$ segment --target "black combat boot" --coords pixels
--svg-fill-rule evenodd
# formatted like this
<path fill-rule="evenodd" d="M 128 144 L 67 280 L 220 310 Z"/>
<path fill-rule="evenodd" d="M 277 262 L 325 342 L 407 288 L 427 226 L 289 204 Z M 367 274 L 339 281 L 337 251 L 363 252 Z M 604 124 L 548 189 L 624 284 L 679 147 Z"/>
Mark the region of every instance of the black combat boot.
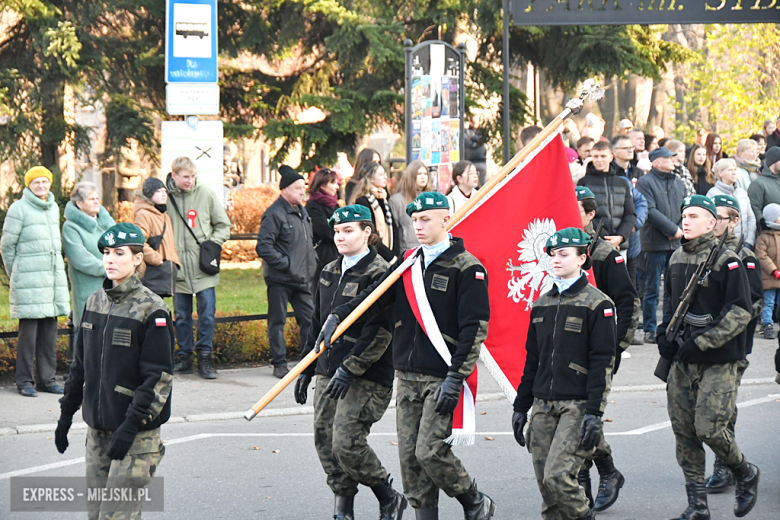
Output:
<path fill-rule="evenodd" d="M 688 500 L 688 506 L 681 516 L 672 520 L 710 520 L 710 515 L 707 502 L 707 494 L 705 485 L 701 483 L 687 482 L 686 489 Z"/>
<path fill-rule="evenodd" d="M 213 366 L 211 356 L 210 354 L 203 355 L 199 354 L 198 357 L 198 372 L 201 377 L 205 379 L 217 379 L 217 373 Z"/>
<path fill-rule="evenodd" d="M 592 485 L 590 475 L 590 468 L 583 464 L 583 466 L 578 473 L 577 478 L 578 483 L 584 490 L 586 496 L 588 500 L 588 507 L 592 508 L 594 504 L 592 493 Z"/>
<path fill-rule="evenodd" d="M 333 520 L 354 520 L 354 514 L 353 510 L 354 500 L 354 496 L 335 495 L 335 499 Z"/>
<path fill-rule="evenodd" d="M 589 509 L 587 513 L 585 515 L 578 518 L 575 520 L 594 520 L 595 518 L 595 514 L 593 509 Z"/>
<path fill-rule="evenodd" d="M 403 494 L 399 493 L 393 489 L 392 485 L 393 479 L 388 475 L 387 481 L 379 485 L 371 487 L 371 489 L 379 501 L 380 509 L 379 520 L 401 520 L 405 509 L 407 505 L 407 501 Z"/>
<path fill-rule="evenodd" d="M 604 458 L 594 461 L 599 473 L 599 487 L 594 506 L 595 511 L 600 512 L 605 510 L 612 506 L 618 498 L 619 492 L 625 482 L 623 475 L 615 468 L 611 455 Z"/>
<path fill-rule="evenodd" d="M 757 499 L 757 494 L 760 472 L 758 467 L 747 462 L 746 458 L 743 456 L 742 461 L 737 465 L 729 467 L 733 473 L 736 483 L 734 513 L 736 517 L 744 517 L 751 511 L 755 504 Z"/>
<path fill-rule="evenodd" d="M 478 491 L 475 479 L 469 490 L 455 497 L 464 508 L 464 516 L 465 520 L 488 520 L 492 518 L 496 509 L 495 503 L 486 495 Z"/>
<path fill-rule="evenodd" d="M 415 516 L 416 520 L 438 520 L 438 508 L 425 508 L 421 509 L 415 509 Z"/>
<path fill-rule="evenodd" d="M 714 464 L 713 472 L 712 476 L 705 481 L 707 493 L 712 494 L 718 494 L 726 492 L 729 486 L 731 486 L 735 484 L 734 476 L 724 461 L 716 456 Z"/>
<path fill-rule="evenodd" d="M 190 374 L 194 371 L 193 364 L 192 353 L 178 353 L 176 356 L 176 360 L 174 366 L 174 373 L 185 374 Z"/>

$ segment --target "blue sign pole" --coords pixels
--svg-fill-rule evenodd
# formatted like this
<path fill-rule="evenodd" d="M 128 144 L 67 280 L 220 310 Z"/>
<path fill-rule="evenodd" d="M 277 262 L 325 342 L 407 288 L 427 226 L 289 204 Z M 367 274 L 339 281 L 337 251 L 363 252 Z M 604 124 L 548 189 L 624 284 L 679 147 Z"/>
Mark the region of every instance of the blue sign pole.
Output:
<path fill-rule="evenodd" d="M 218 83 L 217 44 L 217 0 L 166 0 L 166 25 L 165 74 L 167 83 Z"/>

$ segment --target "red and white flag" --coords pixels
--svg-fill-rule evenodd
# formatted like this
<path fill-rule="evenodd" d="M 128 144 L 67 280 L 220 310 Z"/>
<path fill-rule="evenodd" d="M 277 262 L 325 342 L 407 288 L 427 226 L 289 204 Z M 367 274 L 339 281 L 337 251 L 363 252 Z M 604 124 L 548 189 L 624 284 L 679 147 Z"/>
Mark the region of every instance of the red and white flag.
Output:
<path fill-rule="evenodd" d="M 530 318 L 531 305 L 542 294 L 551 288 L 553 281 L 551 258 L 543 251 L 547 240 L 556 230 L 571 227 L 581 227 L 581 219 L 563 143 L 558 134 L 554 134 L 545 143 L 532 153 L 457 224 L 451 230 L 453 236 L 461 237 L 467 250 L 476 256 L 486 268 L 490 277 L 489 294 L 491 313 L 488 335 L 480 356 L 487 368 L 509 399 L 513 400 L 524 370 L 526 355 L 525 344 Z"/>

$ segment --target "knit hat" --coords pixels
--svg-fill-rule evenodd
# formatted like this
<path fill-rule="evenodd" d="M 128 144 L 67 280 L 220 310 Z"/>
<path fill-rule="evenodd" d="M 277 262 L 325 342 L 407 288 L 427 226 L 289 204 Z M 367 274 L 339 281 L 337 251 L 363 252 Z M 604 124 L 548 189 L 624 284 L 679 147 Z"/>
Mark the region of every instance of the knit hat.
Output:
<path fill-rule="evenodd" d="M 151 199 L 154 194 L 161 188 L 165 188 L 164 183 L 160 180 L 154 177 L 148 177 L 144 182 L 142 188 L 142 193 L 146 198 Z"/>
<path fill-rule="evenodd" d="M 709 198 L 702 195 L 697 194 L 693 195 L 684 197 L 683 203 L 681 207 L 681 211 L 689 207 L 699 207 L 708 211 L 713 215 L 713 217 L 717 218 L 717 214 L 716 207 L 713 201 Z"/>
<path fill-rule="evenodd" d="M 767 168 L 776 163 L 780 160 L 780 147 L 774 146 L 768 149 L 765 156 L 765 164 Z"/>
<path fill-rule="evenodd" d="M 279 185 L 279 189 L 284 189 L 295 182 L 304 178 L 288 165 L 283 165 L 279 167 L 279 173 L 281 177 Z"/>
<path fill-rule="evenodd" d="M 547 241 L 545 248 L 545 251 L 549 256 L 552 250 L 567 247 L 571 247 L 588 246 L 591 242 L 591 237 L 581 229 L 572 227 L 560 230 L 553 234 Z"/>
<path fill-rule="evenodd" d="M 582 201 L 582 200 L 590 198 L 595 199 L 595 195 L 588 187 L 582 186 L 576 186 L 575 189 L 575 193 L 578 201 Z"/>
<path fill-rule="evenodd" d="M 649 152 L 649 160 L 652 162 L 659 158 L 668 158 L 676 156 L 670 150 L 664 147 L 659 147 Z"/>
<path fill-rule="evenodd" d="M 772 227 L 780 217 L 780 204 L 774 203 L 770 203 L 763 208 L 762 213 L 763 218 L 765 222 L 770 228 L 777 229 L 777 227 Z"/>
<path fill-rule="evenodd" d="M 329 226 L 333 229 L 336 224 L 343 224 L 351 222 L 372 222 L 372 218 L 370 210 L 366 206 L 355 204 L 336 209 L 328 221 Z"/>
<path fill-rule="evenodd" d="M 448 198 L 439 192 L 424 192 L 417 196 L 411 203 L 406 206 L 406 213 L 410 216 L 414 213 L 434 209 L 449 209 L 449 205 Z"/>
<path fill-rule="evenodd" d="M 739 213 L 740 207 L 738 201 L 733 197 L 729 195 L 723 195 L 719 194 L 712 197 L 716 207 L 721 207 L 719 206 L 735 208 Z"/>
<path fill-rule="evenodd" d="M 565 151 L 567 159 L 567 162 L 570 164 L 576 161 L 579 157 L 579 156 L 576 150 L 575 150 L 570 147 L 565 147 Z"/>
<path fill-rule="evenodd" d="M 48 178 L 49 182 L 52 182 L 53 176 L 50 170 L 43 166 L 36 166 L 29 169 L 25 174 L 24 179 L 25 187 L 29 187 L 30 183 L 35 179 L 40 177 L 44 177 Z"/>
<path fill-rule="evenodd" d="M 111 227 L 103 233 L 98 241 L 98 249 L 102 254 L 104 247 L 120 247 L 130 245 L 144 245 L 145 238 L 140 228 L 134 224 L 128 223 L 118 223 Z"/>

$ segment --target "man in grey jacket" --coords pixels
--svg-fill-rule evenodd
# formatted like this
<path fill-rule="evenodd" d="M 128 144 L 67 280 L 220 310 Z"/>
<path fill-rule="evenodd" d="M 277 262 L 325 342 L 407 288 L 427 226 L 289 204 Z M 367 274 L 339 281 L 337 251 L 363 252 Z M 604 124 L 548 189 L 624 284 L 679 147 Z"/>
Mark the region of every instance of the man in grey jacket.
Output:
<path fill-rule="evenodd" d="M 673 154 L 665 146 L 651 151 L 649 157 L 652 163 L 652 169 L 637 181 L 636 188 L 647 199 L 648 209 L 648 217 L 641 233 L 641 246 L 644 264 L 643 325 L 646 343 L 655 343 L 655 336 L 657 321 L 656 315 L 660 288 L 660 275 L 666 271 L 671 254 L 680 246 L 680 239 L 683 235 L 680 225 L 681 221 L 681 208 L 685 194 L 685 188 L 682 182 L 673 172 L 674 167 Z"/>
<path fill-rule="evenodd" d="M 288 302 L 292 305 L 300 331 L 301 345 L 305 344 L 314 308 L 311 289 L 317 261 L 313 240 L 311 219 L 302 204 L 305 194 L 305 180 L 291 167 L 284 165 L 279 168 L 281 196 L 266 210 L 262 218 L 255 251 L 263 261 L 264 275 L 267 288 L 268 304 L 268 337 L 275 377 L 282 378 L 289 372 L 286 359 L 286 346 L 283 332 L 286 319 Z"/>

